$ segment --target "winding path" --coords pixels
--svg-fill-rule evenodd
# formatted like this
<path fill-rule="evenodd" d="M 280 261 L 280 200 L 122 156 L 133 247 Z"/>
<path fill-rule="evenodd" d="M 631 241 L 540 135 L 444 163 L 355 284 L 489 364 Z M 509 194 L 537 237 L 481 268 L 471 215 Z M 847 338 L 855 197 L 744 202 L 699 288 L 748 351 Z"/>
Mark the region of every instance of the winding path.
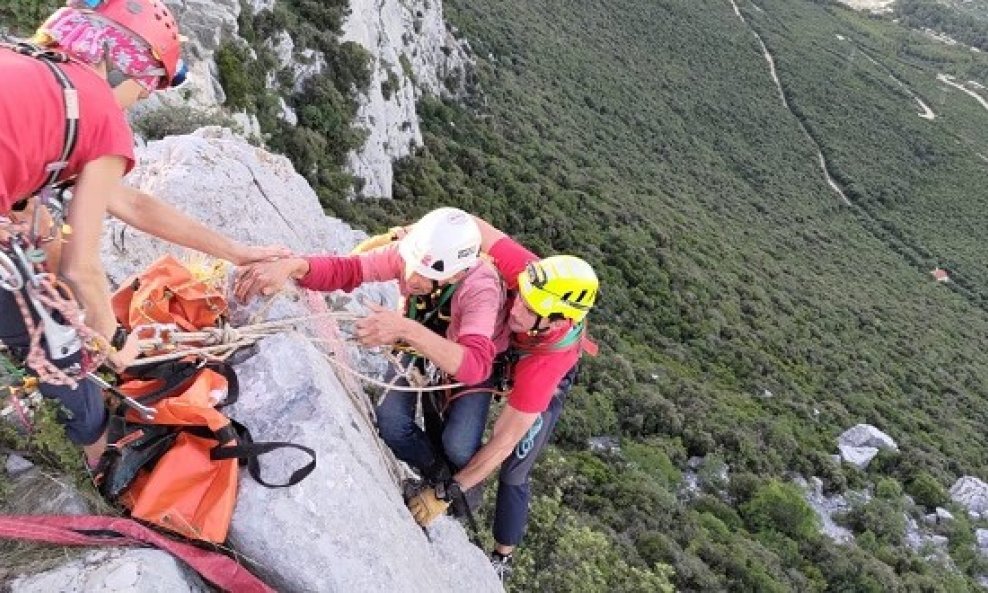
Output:
<path fill-rule="evenodd" d="M 801 119 L 792 112 L 784 93 L 775 65 L 774 59 L 761 37 L 747 22 L 740 10 L 735 0 L 729 0 L 736 14 L 740 20 L 754 36 L 763 50 L 763 54 L 769 66 L 770 74 L 776 86 L 782 105 L 791 112 L 803 133 L 809 140 L 816 150 L 819 164 L 826 182 L 840 197 L 848 206 L 851 202 L 830 174 L 828 164 L 822 152 L 820 145 L 810 133 Z M 761 8 L 753 4 L 760 12 Z"/>
<path fill-rule="evenodd" d="M 937 77 L 938 80 L 948 85 L 952 86 L 973 97 L 988 111 L 988 100 L 977 93 L 967 88 L 962 84 L 954 81 L 952 76 L 940 73 Z"/>

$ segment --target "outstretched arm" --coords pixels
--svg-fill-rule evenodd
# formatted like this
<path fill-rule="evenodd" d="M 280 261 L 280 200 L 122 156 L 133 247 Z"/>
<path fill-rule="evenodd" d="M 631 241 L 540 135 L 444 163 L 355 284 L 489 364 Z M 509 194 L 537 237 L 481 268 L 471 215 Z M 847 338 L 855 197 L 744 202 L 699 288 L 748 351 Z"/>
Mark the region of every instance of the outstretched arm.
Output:
<path fill-rule="evenodd" d="M 105 208 L 115 217 L 140 230 L 169 242 L 186 247 L 241 265 L 290 255 L 290 251 L 282 247 L 251 247 L 238 242 L 210 228 L 182 212 L 166 202 L 133 188 L 120 184 Z"/>
<path fill-rule="evenodd" d="M 485 253 L 489 253 L 491 248 L 495 244 L 501 239 L 507 236 L 503 231 L 495 227 L 485 220 L 474 215 L 473 217 L 480 230 L 481 236 L 481 251 Z"/>

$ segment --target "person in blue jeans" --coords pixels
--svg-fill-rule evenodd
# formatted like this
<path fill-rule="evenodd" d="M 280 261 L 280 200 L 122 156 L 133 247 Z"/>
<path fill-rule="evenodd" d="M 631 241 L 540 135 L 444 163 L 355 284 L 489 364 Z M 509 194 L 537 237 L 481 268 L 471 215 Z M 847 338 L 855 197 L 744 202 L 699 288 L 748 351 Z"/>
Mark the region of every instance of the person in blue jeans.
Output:
<path fill-rule="evenodd" d="M 500 466 L 499 480 L 493 529 L 495 547 L 491 554 L 492 566 L 504 580 L 510 570 L 513 551 L 521 541 L 528 522 L 530 496 L 530 473 L 540 453 L 548 442 L 576 376 L 578 363 L 583 353 L 596 354 L 596 347 L 586 335 L 586 317 L 596 301 L 599 283 L 592 266 L 576 256 L 558 255 L 542 259 L 484 220 L 476 219 L 482 235 L 482 249 L 491 256 L 509 290 L 509 311 L 506 324 L 511 333 L 511 344 L 506 356 L 506 404 L 495 421 L 489 440 L 450 479 L 422 491 L 407 502 L 418 523 L 424 526 L 446 511 L 461 493 L 475 489 Z"/>

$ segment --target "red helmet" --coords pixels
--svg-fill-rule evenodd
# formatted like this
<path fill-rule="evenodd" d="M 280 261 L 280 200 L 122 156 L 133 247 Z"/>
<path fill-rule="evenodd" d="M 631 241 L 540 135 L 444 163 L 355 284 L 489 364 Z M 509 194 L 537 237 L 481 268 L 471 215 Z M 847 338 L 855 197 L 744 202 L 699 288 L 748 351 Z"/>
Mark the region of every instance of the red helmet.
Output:
<path fill-rule="evenodd" d="M 176 79 L 184 74 L 180 60 L 180 36 L 177 24 L 171 12 L 162 0 L 103 0 L 94 7 L 94 12 L 126 28 L 148 43 L 156 57 L 161 61 L 166 72 L 166 77 L 161 87 L 174 86 Z M 83 0 L 85 4 L 92 6 L 95 2 Z"/>

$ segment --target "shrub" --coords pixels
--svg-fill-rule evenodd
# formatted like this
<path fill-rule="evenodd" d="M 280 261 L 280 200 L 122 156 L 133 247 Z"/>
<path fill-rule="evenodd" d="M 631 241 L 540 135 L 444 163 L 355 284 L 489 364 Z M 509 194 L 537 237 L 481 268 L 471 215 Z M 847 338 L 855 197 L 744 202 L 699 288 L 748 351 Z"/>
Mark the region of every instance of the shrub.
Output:
<path fill-rule="evenodd" d="M 147 140 L 161 139 L 167 136 L 188 134 L 201 127 L 214 125 L 236 129 L 238 125 L 231 117 L 219 111 L 200 109 L 185 105 L 173 107 L 166 107 L 149 111 L 137 117 L 133 124 L 136 131 Z"/>
<path fill-rule="evenodd" d="M 931 508 L 943 505 L 949 501 L 949 494 L 942 484 L 928 472 L 924 471 L 920 471 L 907 485 L 906 491 L 913 497 L 916 503 L 928 508 Z"/>
<path fill-rule="evenodd" d="M 798 541 L 815 538 L 819 527 L 819 518 L 804 498 L 802 492 L 797 486 L 775 480 L 771 480 L 757 490 L 753 498 L 741 506 L 741 513 L 747 524 L 753 531 L 774 530 L 789 536 Z"/>

